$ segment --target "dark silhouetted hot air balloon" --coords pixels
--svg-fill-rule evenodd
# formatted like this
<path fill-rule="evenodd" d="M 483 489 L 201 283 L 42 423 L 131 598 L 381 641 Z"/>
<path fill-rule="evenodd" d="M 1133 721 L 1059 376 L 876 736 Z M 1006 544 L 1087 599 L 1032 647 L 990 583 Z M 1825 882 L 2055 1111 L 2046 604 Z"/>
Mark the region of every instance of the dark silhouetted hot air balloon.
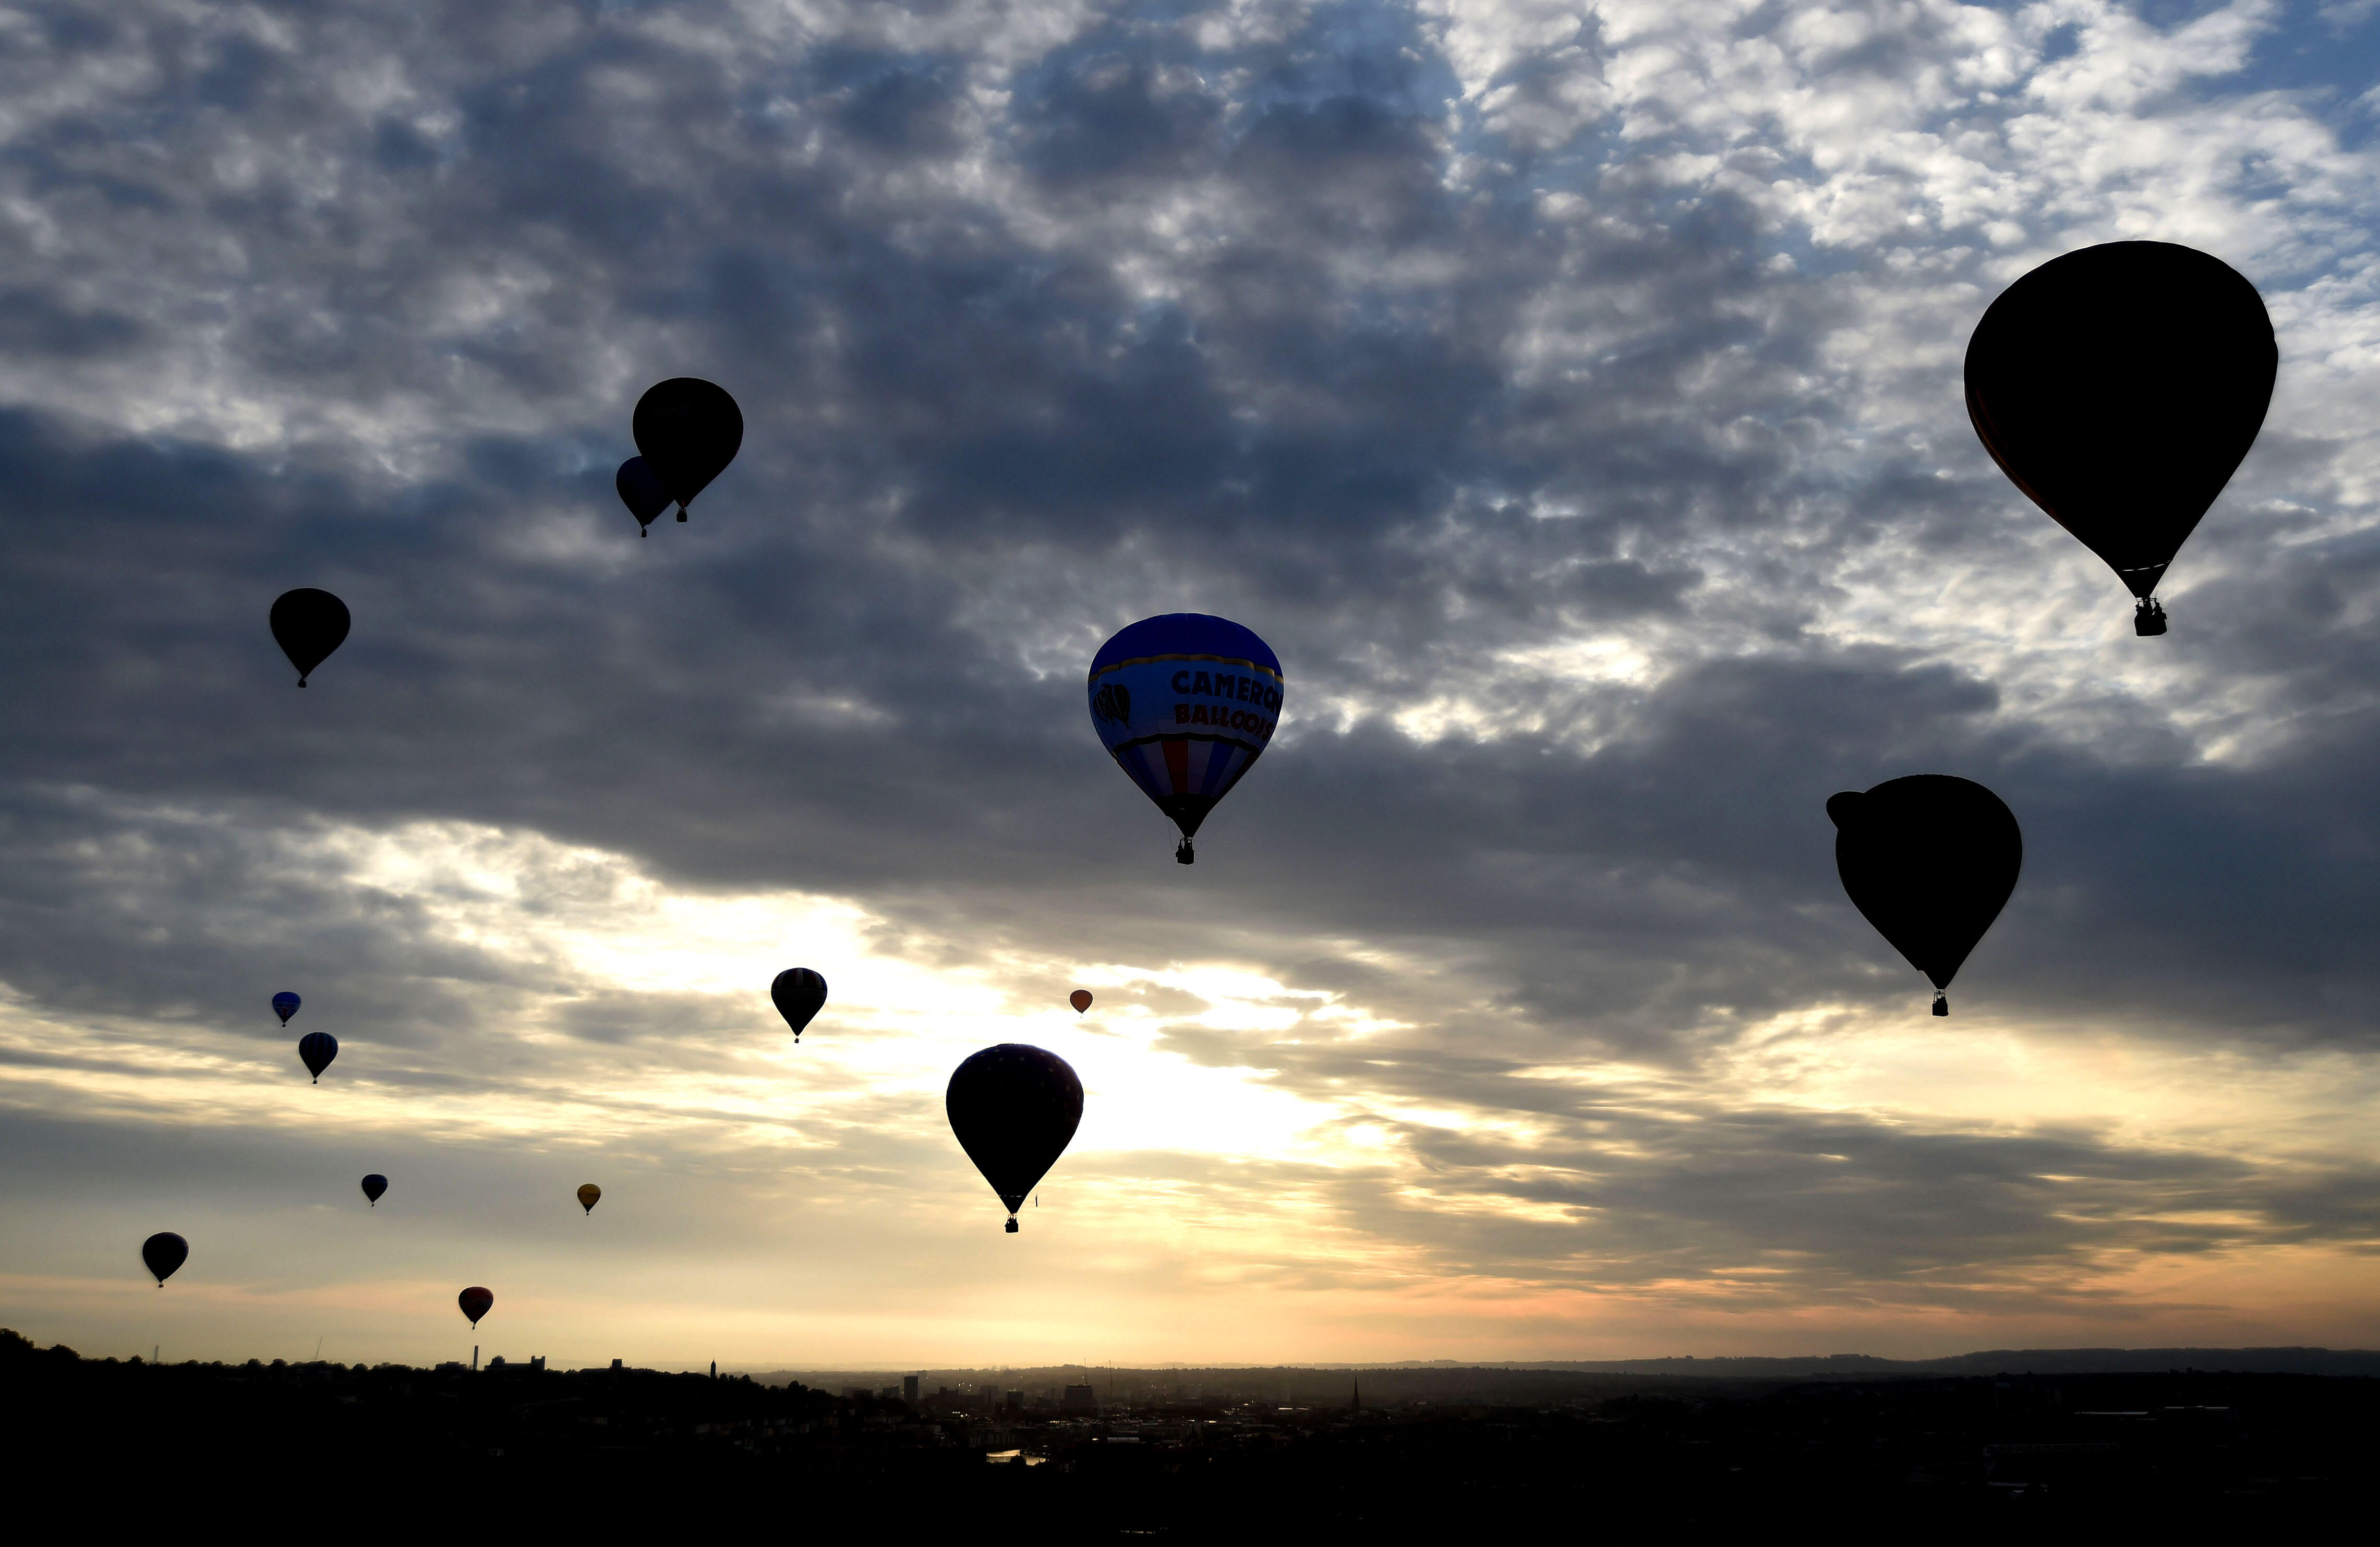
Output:
<path fill-rule="evenodd" d="M 649 525 L 668 509 L 673 497 L 645 458 L 640 456 L 625 460 L 615 474 L 615 488 L 620 498 L 639 523 L 640 536 L 649 536 Z"/>
<path fill-rule="evenodd" d="M 1253 765 L 1275 732 L 1282 700 L 1282 677 L 1277 656 L 1256 634 L 1234 622 L 1207 615 L 1175 614 L 1148 618 L 1124 627 L 1099 648 L 1088 671 L 1089 707 L 1095 729 L 1119 765 L 1181 830 L 1176 857 L 1184 865 L 1195 862 L 1194 835 L 1208 812 Z"/>
<path fill-rule="evenodd" d="M 387 1177 L 379 1174 L 369 1174 L 361 1179 L 361 1188 L 371 1206 L 376 1207 L 377 1200 L 385 1193 L 388 1186 Z"/>
<path fill-rule="evenodd" d="M 285 991 L 273 995 L 271 1005 L 282 1025 L 285 1026 L 291 1017 L 301 1006 L 300 997 L 295 993 Z"/>
<path fill-rule="evenodd" d="M 590 1214 L 593 1208 L 602 1196 L 601 1187 L 591 1183 L 581 1185 L 577 1190 L 577 1197 L 586 1213 Z"/>
<path fill-rule="evenodd" d="M 2274 386 L 2278 359 L 2269 316 L 2253 286 L 2220 260 L 2186 247 L 2148 240 L 2091 246 L 2050 261 L 2017 280 L 1993 302 L 1975 329 L 1965 359 L 1966 401 L 1974 428 L 1997 463 L 2022 492 L 2110 566 L 2139 599 L 2134 625 L 2143 636 L 2165 633 L 2165 614 L 2152 593 L 2180 548 L 2245 457 L 2260 431 Z"/>
<path fill-rule="evenodd" d="M 1920 774 L 1888 781 L 1867 791 L 1837 793 L 1826 804 L 1837 830 L 1837 864 L 1845 890 L 1864 916 L 1936 987 L 1933 1014 L 1949 1015 L 1946 988 L 2010 896 L 2021 869 L 2023 847 L 2017 820 L 1998 797 L 1981 785 L 1953 775 Z"/>
<path fill-rule="evenodd" d="M 479 1320 L 484 1317 L 492 1307 L 493 1297 L 491 1291 L 482 1286 L 470 1286 L 462 1290 L 458 1296 L 458 1306 L 475 1330 Z"/>
<path fill-rule="evenodd" d="M 1089 991 L 1077 989 L 1069 995 L 1069 1004 L 1079 1014 L 1087 1012 L 1094 1001 L 1094 996 Z"/>
<path fill-rule="evenodd" d="M 1080 1122 L 1084 1090 L 1073 1069 L 1054 1054 L 1026 1044 L 999 1044 L 972 1055 L 955 1070 L 946 1090 L 946 1113 L 956 1138 L 1008 1210 L 1007 1232 L 1017 1232 L 1015 1214 L 1029 1193 L 1063 1151 Z"/>
<path fill-rule="evenodd" d="M 352 618 L 345 603 L 334 594 L 314 588 L 300 588 L 283 593 L 272 605 L 269 621 L 273 637 L 300 675 L 299 687 L 305 687 L 310 673 L 340 646 L 349 632 Z"/>
<path fill-rule="evenodd" d="M 680 506 L 678 520 L 686 520 L 686 506 L 735 458 L 743 438 L 744 421 L 734 397 L 716 384 L 698 378 L 683 377 L 664 381 L 646 391 L 634 410 L 631 429 L 638 450 L 663 489 Z"/>
<path fill-rule="evenodd" d="M 176 1233 L 163 1232 L 149 1236 L 141 1246 L 141 1257 L 148 1270 L 156 1278 L 159 1288 L 188 1260 L 188 1245 L 184 1237 Z"/>
<path fill-rule="evenodd" d="M 801 1033 L 825 1005 L 828 993 L 828 985 L 821 974 L 806 967 L 784 969 L 773 980 L 771 990 L 772 1001 L 792 1029 L 797 1042 Z"/>
<path fill-rule="evenodd" d="M 302 1037 L 298 1046 L 301 1059 L 318 1084 L 320 1075 L 335 1058 L 339 1047 L 335 1039 L 327 1033 L 317 1031 Z"/>

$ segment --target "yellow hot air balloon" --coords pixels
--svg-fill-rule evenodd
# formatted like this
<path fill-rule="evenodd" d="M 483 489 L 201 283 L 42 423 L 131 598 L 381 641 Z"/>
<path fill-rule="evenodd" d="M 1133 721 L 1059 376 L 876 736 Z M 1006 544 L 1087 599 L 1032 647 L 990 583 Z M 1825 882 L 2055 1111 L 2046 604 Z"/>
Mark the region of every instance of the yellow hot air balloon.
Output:
<path fill-rule="evenodd" d="M 601 1198 L 601 1189 L 596 1184 L 589 1183 L 580 1187 L 577 1192 L 577 1197 L 586 1211 L 591 1214 L 591 1210 Z"/>

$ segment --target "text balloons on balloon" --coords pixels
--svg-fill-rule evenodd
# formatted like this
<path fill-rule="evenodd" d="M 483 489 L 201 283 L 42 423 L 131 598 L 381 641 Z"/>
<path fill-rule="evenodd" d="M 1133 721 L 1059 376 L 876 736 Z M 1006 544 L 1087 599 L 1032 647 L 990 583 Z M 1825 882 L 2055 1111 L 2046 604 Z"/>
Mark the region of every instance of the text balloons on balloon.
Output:
<path fill-rule="evenodd" d="M 822 975 L 808 968 L 795 968 L 783 970 L 771 982 L 771 993 L 773 1003 L 793 1031 L 796 1041 L 805 1029 L 823 1007 L 828 996 L 828 985 Z"/>
<path fill-rule="evenodd" d="M 314 588 L 300 588 L 285 592 L 273 602 L 269 617 L 273 636 L 299 673 L 299 687 L 305 687 L 310 673 L 343 643 L 350 629 L 351 616 L 345 603 L 334 594 Z"/>
<path fill-rule="evenodd" d="M 180 1234 L 163 1232 L 148 1236 L 140 1249 L 142 1260 L 149 1272 L 155 1277 L 159 1288 L 187 1261 L 189 1249 L 187 1241 Z"/>
<path fill-rule="evenodd" d="M 1119 631 L 1097 651 L 1088 676 L 1089 708 L 1095 730 L 1120 768 L 1180 829 L 1177 861 L 1195 863 L 1194 835 L 1208 813 L 1250 769 L 1274 735 L 1282 705 L 1282 673 L 1276 654 L 1256 633 L 1228 619 L 1199 614 L 1172 614 L 1144 619 Z"/>
<path fill-rule="evenodd" d="M 946 1114 L 955 1137 L 1008 1210 L 1007 1233 L 1017 1232 L 1016 1211 L 1063 1151 L 1080 1124 L 1084 1097 L 1082 1085 L 1071 1066 L 1054 1054 L 1026 1044 L 1001 1044 L 974 1054 L 955 1069 L 946 1090 Z"/>
<path fill-rule="evenodd" d="M 1965 396 L 1972 422 L 1988 452 L 2017 488 L 2110 566 L 2137 598 L 2136 632 L 2164 634 L 2166 615 L 2152 594 L 2176 554 L 2255 442 L 2274 391 L 2278 356 L 2269 316 L 2253 285 L 2220 260 L 2187 247 L 2149 240 L 2090 246 L 2049 261 L 2016 280 L 1985 310 L 1964 357 Z"/>
<path fill-rule="evenodd" d="M 299 1056 L 318 1084 L 321 1075 L 338 1054 L 338 1044 L 335 1039 L 327 1033 L 317 1031 L 303 1037 L 298 1045 Z"/>
<path fill-rule="evenodd" d="M 644 457 L 640 456 L 625 460 L 615 474 L 615 491 L 639 524 L 640 536 L 648 536 L 650 524 L 666 511 L 672 502 L 672 495 Z"/>
<path fill-rule="evenodd" d="M 485 1316 L 492 1307 L 493 1297 L 491 1291 L 481 1286 L 470 1286 L 462 1290 L 458 1296 L 458 1306 L 475 1330 L 479 1320 Z"/>
<path fill-rule="evenodd" d="M 633 411 L 632 432 L 639 452 L 667 494 L 678 503 L 681 522 L 691 501 L 728 466 L 739 450 L 745 425 L 735 398 L 717 384 L 698 378 L 679 377 L 659 383 L 645 393 Z"/>
<path fill-rule="evenodd" d="M 1932 1013 L 1948 1015 L 1946 988 L 2010 896 L 2022 868 L 2022 844 L 2018 822 L 1999 797 L 1977 783 L 1949 775 L 1920 774 L 1888 781 L 1864 793 L 1845 791 L 1828 799 L 1826 810 L 1837 828 L 1836 853 L 1841 883 L 1858 909 L 1937 990 Z"/>

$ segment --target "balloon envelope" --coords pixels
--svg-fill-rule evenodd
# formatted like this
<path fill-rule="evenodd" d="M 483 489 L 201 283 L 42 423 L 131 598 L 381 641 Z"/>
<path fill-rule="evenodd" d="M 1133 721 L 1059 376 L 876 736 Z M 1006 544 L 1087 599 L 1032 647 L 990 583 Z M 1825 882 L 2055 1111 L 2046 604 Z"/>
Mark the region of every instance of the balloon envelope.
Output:
<path fill-rule="evenodd" d="M 772 981 L 771 993 L 773 1003 L 793 1030 L 796 1039 L 825 1005 L 829 987 L 821 974 L 804 967 L 783 970 Z"/>
<path fill-rule="evenodd" d="M 1012 1215 L 1064 1150 L 1079 1125 L 1083 1104 L 1083 1088 L 1072 1068 L 1054 1054 L 1025 1044 L 1000 1044 L 973 1054 L 955 1070 L 946 1090 L 946 1112 L 955 1137 Z"/>
<path fill-rule="evenodd" d="M 2255 441 L 2272 395 L 2278 359 L 2269 316 L 2254 286 L 2221 261 L 2186 247 L 2147 240 L 2092 246 L 2052 260 L 2017 280 L 1993 302 L 1976 327 L 1965 359 L 1966 399 L 1972 421 L 1987 450 L 2018 488 L 2112 567 L 2144 604 L 2187 538 Z"/>
<path fill-rule="evenodd" d="M 1069 995 L 1069 1004 L 1079 1014 L 1087 1012 L 1094 1001 L 1094 995 L 1087 990 L 1075 990 Z"/>
<path fill-rule="evenodd" d="M 339 1046 L 334 1038 L 326 1033 L 316 1031 L 303 1037 L 298 1045 L 300 1057 L 318 1083 L 319 1077 L 336 1056 Z"/>
<path fill-rule="evenodd" d="M 285 1027 L 290 1018 L 301 1006 L 300 997 L 294 993 L 284 991 L 273 995 L 270 1005 Z"/>
<path fill-rule="evenodd" d="M 273 635 L 300 676 L 299 685 L 303 687 L 310 673 L 342 644 L 349 631 L 352 618 L 345 603 L 334 594 L 314 588 L 299 588 L 282 594 L 272 605 L 269 620 Z"/>
<path fill-rule="evenodd" d="M 744 420 L 733 396 L 714 384 L 698 378 L 684 377 L 664 381 L 646 391 L 634 410 L 631 432 L 641 455 L 667 493 L 684 507 L 727 467 L 738 451 L 744 432 Z"/>
<path fill-rule="evenodd" d="M 484 1287 L 472 1285 L 462 1290 L 458 1296 L 458 1306 L 475 1329 L 478 1321 L 487 1314 L 492 1304 L 492 1293 Z"/>
<path fill-rule="evenodd" d="M 577 1197 L 585 1211 L 589 1213 L 601 1196 L 601 1190 L 599 1186 L 590 1183 L 580 1186 L 577 1190 Z"/>
<path fill-rule="evenodd" d="M 385 1193 L 388 1186 L 387 1177 L 379 1174 L 368 1174 L 361 1180 L 361 1189 L 371 1205 L 376 1206 L 377 1200 Z"/>
<path fill-rule="evenodd" d="M 1845 890 L 1860 911 L 1912 966 L 1927 976 L 1937 991 L 1935 1013 L 1948 1014 L 1943 992 L 2012 893 L 2022 864 L 2022 837 L 2017 821 L 2005 804 L 1984 786 L 1953 775 L 1918 774 L 1886 782 L 1864 793 L 1840 793 L 1827 801 L 1827 812 L 1837 827 L 1837 864 Z"/>
<path fill-rule="evenodd" d="M 1206 615 L 1174 614 L 1143 619 L 1111 636 L 1094 656 L 1088 677 L 1089 708 L 1095 729 L 1120 767 L 1177 826 L 1184 836 L 1176 859 L 1193 863 L 1192 839 L 1208 813 L 1242 778 L 1269 744 L 1282 705 L 1282 676 L 1278 658 L 1260 638 L 1235 622 Z"/>
<path fill-rule="evenodd" d="M 160 1286 L 188 1260 L 188 1249 L 186 1239 L 176 1233 L 164 1232 L 153 1235 L 145 1240 L 141 1248 L 141 1257 L 148 1270 L 156 1279 Z"/>
<path fill-rule="evenodd" d="M 640 533 L 667 510 L 674 498 L 642 456 L 625 460 L 615 474 L 615 491 L 639 524 Z"/>

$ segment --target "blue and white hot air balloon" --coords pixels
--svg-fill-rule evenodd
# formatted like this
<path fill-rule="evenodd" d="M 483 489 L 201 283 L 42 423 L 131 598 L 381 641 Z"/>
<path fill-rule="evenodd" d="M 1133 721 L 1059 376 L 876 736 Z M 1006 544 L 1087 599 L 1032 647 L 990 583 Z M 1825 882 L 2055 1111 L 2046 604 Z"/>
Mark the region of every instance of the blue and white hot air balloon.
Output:
<path fill-rule="evenodd" d="M 1095 729 L 1121 767 L 1179 828 L 1183 835 L 1175 859 L 1185 865 L 1196 861 L 1192 839 L 1207 814 L 1254 764 L 1277 727 L 1282 701 L 1282 672 L 1273 651 L 1250 629 L 1226 619 L 1196 613 L 1148 617 L 1118 632 L 1097 652 L 1088 675 L 1089 705 Z"/>

